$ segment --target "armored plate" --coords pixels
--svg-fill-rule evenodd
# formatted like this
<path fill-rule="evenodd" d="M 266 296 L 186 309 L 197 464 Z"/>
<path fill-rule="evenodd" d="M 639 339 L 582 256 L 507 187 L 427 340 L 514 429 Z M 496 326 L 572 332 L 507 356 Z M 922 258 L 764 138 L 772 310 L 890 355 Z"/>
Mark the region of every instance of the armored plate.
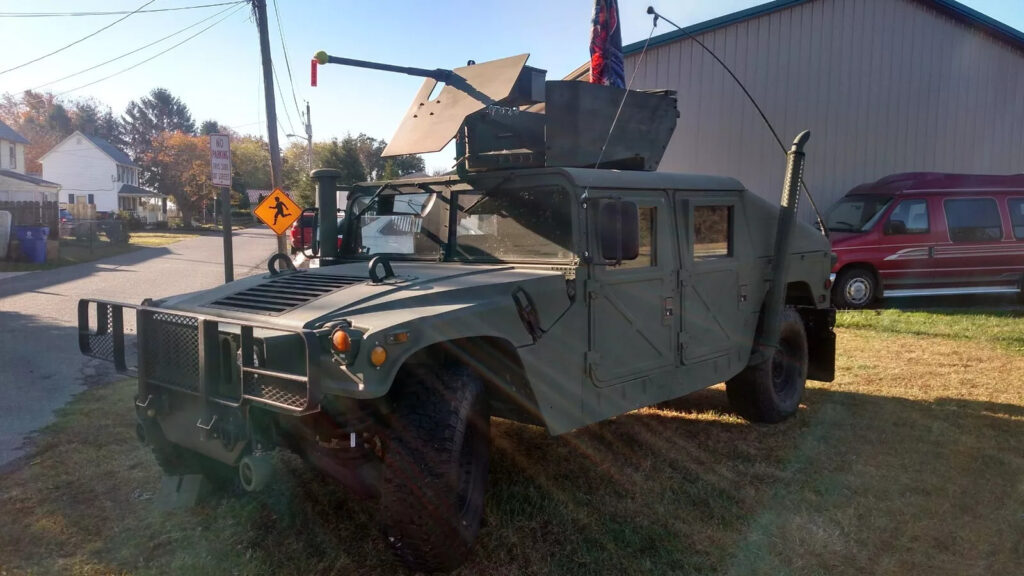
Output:
<path fill-rule="evenodd" d="M 382 155 L 386 157 L 439 151 L 451 141 L 467 116 L 488 106 L 497 104 L 510 96 L 522 72 L 529 55 L 524 54 L 459 68 L 453 70 L 458 80 L 452 85 L 445 85 L 438 96 L 430 98 L 438 82 L 429 78 L 425 80 L 403 120 Z"/>

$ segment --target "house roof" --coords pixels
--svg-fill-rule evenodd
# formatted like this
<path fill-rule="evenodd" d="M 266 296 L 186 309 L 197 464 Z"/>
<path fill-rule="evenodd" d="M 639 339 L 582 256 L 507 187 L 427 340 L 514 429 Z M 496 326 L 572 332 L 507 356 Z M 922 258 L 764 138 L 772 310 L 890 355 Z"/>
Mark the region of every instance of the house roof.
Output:
<path fill-rule="evenodd" d="M 153 191 L 147 190 L 143 188 L 129 184 L 122 184 L 117 193 L 118 196 L 129 197 L 141 197 L 164 198 L 167 196 L 166 195 Z"/>
<path fill-rule="evenodd" d="M 47 187 L 60 188 L 59 184 L 52 182 L 33 176 L 9 170 L 0 170 L 0 176 L 5 177 L 24 182 L 30 183 L 35 185 Z"/>
<path fill-rule="evenodd" d="M 135 166 L 128 154 L 118 148 L 103 138 L 82 134 L 86 138 L 98 147 L 105 153 L 118 163 L 124 165 Z"/>
<path fill-rule="evenodd" d="M 0 139 L 11 141 L 17 143 L 26 144 L 30 144 L 30 141 L 28 140 L 2 121 L 0 121 Z"/>
<path fill-rule="evenodd" d="M 138 167 L 125 152 L 115 146 L 108 141 L 97 136 L 89 136 L 77 130 L 75 131 L 45 153 L 39 159 L 40 162 L 44 161 L 51 153 L 75 136 L 83 137 L 98 148 L 116 163 L 133 167 Z"/>
<path fill-rule="evenodd" d="M 647 47 L 653 47 L 693 35 L 700 34 L 729 26 L 736 23 L 808 2 L 814 0 L 776 0 L 720 17 L 652 37 Z M 953 0 L 915 0 L 923 4 L 929 5 L 973 27 L 1003 40 L 1024 51 L 1024 33 Z M 646 41 L 639 41 L 623 46 L 624 55 L 641 51 Z"/>

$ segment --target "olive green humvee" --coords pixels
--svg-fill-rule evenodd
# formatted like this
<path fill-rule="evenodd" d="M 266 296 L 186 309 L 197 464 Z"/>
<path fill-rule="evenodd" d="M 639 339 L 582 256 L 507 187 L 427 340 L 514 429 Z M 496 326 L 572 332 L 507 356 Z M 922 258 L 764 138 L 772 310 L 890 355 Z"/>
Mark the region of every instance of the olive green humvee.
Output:
<path fill-rule="evenodd" d="M 108 359 L 127 370 L 124 308 L 136 311 L 139 433 L 170 477 L 201 475 L 213 483 L 237 483 L 253 491 L 272 481 L 270 452 L 290 449 L 358 494 L 380 498 L 385 535 L 399 559 L 416 570 L 448 570 L 462 564 L 480 528 L 489 450 L 489 418 L 499 417 L 540 426 L 557 435 L 726 381 L 729 399 L 740 414 L 753 421 L 777 422 L 797 412 L 806 379 L 832 380 L 834 368 L 834 312 L 829 301 L 830 245 L 817 230 L 796 222 L 786 229 L 789 247 L 783 259 L 774 259 L 780 210 L 727 177 L 651 172 L 649 155 L 638 171 L 556 166 L 466 169 L 449 176 L 362 184 L 351 189 L 342 230 L 334 231 L 334 171 L 320 170 L 322 267 L 299 271 L 280 257 L 272 258 L 268 272 L 207 290 L 134 305 L 90 299 L 80 303 L 80 343 L 84 353 Z M 785 306 L 766 318 L 772 294 Z M 340 252 L 333 254 L 337 232 L 344 236 Z M 774 342 L 758 340 L 774 326 Z"/>

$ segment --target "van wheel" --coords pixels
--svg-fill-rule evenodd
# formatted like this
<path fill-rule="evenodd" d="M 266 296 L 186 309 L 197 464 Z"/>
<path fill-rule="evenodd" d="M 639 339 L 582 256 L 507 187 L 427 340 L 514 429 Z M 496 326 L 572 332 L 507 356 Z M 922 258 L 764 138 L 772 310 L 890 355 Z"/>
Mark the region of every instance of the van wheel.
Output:
<path fill-rule="evenodd" d="M 862 309 L 871 305 L 877 297 L 877 281 L 872 271 L 862 268 L 853 268 L 842 271 L 837 278 L 833 291 L 833 300 L 836 307 L 851 309 Z"/>
<path fill-rule="evenodd" d="M 749 365 L 726 383 L 727 396 L 733 409 L 745 419 L 755 422 L 777 423 L 795 414 L 801 402 L 806 382 L 808 359 L 806 332 L 800 314 L 788 307 L 783 313 L 781 334 L 778 346 L 770 358 L 755 365 Z"/>
<path fill-rule="evenodd" d="M 479 532 L 482 517 L 489 459 L 489 410 L 482 381 L 468 369 L 445 370 L 427 369 L 420 370 L 397 390 L 389 447 L 385 458 L 381 503 L 383 532 L 396 557 L 410 569 L 423 572 L 452 571 L 464 562 Z"/>

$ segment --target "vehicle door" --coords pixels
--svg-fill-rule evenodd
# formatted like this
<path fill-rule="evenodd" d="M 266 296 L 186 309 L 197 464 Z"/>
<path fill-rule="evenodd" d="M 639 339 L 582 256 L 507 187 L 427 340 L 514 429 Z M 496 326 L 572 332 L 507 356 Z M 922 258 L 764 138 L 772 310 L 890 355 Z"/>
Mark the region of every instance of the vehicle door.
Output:
<path fill-rule="evenodd" d="M 595 386 L 604 387 L 642 378 L 658 371 L 674 369 L 676 364 L 676 343 L 678 299 L 675 289 L 677 267 L 671 209 L 665 192 L 652 191 L 641 194 L 629 193 L 628 200 L 636 203 L 639 211 L 640 253 L 638 258 L 614 266 L 595 264 L 586 285 L 589 308 L 589 336 L 587 362 L 589 378 Z"/>
<path fill-rule="evenodd" d="M 999 206 L 999 199 L 993 196 L 947 197 L 942 203 L 949 243 L 934 248 L 934 273 L 937 283 L 944 287 L 965 289 L 1015 285 L 1019 280 L 1019 270 L 1013 267 L 1019 245 L 1016 241 L 1005 239 L 1007 235 Z"/>
<path fill-rule="evenodd" d="M 753 314 L 748 274 L 744 273 L 741 281 L 737 263 L 745 256 L 739 250 L 746 250 L 746 239 L 737 234 L 736 226 L 737 218 L 743 221 L 737 194 L 724 193 L 712 196 L 703 194 L 698 198 L 680 197 L 676 203 L 682 222 L 679 238 L 681 264 L 679 284 L 682 297 L 682 319 L 679 339 L 682 364 L 693 365 L 714 360 L 750 345 L 750 338 L 743 335 L 749 331 Z M 730 362 L 717 362 L 722 370 L 727 370 Z"/>
<path fill-rule="evenodd" d="M 931 271 L 934 265 L 934 252 L 936 244 L 944 244 L 949 241 L 938 234 L 933 226 L 929 198 L 905 198 L 898 201 L 887 215 L 881 226 L 882 239 L 878 244 L 884 248 L 878 267 L 884 289 L 906 289 L 924 287 L 935 283 L 935 276 Z"/>

